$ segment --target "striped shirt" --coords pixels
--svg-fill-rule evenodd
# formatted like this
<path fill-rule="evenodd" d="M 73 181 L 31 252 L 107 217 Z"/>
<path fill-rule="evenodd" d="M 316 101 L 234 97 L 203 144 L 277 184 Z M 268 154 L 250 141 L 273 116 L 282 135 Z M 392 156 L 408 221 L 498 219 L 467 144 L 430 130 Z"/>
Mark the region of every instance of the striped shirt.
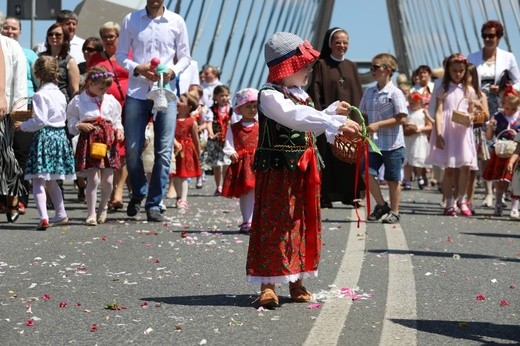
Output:
<path fill-rule="evenodd" d="M 379 91 L 377 86 L 368 88 L 365 92 L 360 103 L 360 109 L 362 113 L 367 115 L 369 124 L 392 118 L 400 114 L 408 115 L 407 103 L 404 94 L 391 81 Z M 377 133 L 373 134 L 373 140 L 380 150 L 388 151 L 397 149 L 405 146 L 403 131 L 401 126 L 380 128 Z"/>

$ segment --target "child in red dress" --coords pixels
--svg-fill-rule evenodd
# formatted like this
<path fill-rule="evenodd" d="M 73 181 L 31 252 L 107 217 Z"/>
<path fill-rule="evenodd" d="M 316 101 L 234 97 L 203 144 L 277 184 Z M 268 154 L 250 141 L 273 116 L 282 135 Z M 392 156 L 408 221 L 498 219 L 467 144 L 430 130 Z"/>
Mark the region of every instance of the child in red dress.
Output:
<path fill-rule="evenodd" d="M 183 212 L 187 211 L 188 205 L 187 199 L 188 191 L 188 178 L 193 178 L 201 175 L 201 170 L 199 161 L 200 145 L 198 134 L 198 126 L 196 120 L 189 115 L 197 108 L 198 102 L 194 96 L 187 93 L 185 93 L 180 96 L 177 107 L 178 111 L 175 135 L 175 139 L 182 147 L 180 152 L 176 157 L 176 171 L 173 175 L 173 181 L 177 195 L 177 207 Z"/>
<path fill-rule="evenodd" d="M 319 111 L 312 107 L 312 102 L 302 87 L 307 84 L 313 63 L 320 55 L 308 42 L 291 33 L 279 32 L 270 37 L 265 45 L 265 57 L 269 69 L 268 84 L 261 89 L 258 98 L 259 128 L 259 141 L 254 160 L 255 180 L 255 198 L 246 269 L 248 283 L 261 284 L 260 305 L 269 308 L 278 307 L 279 301 L 275 291 L 275 284 L 289 284 L 291 299 L 296 302 L 309 302 L 312 298 L 311 293 L 303 287 L 302 279 L 317 276 L 321 245 L 320 192 L 320 176 L 315 136 L 324 132 L 328 142 L 332 143 L 337 135 L 345 133 L 352 137 L 359 133 L 360 127 L 357 123 L 341 115 L 349 113 L 348 102 L 336 102 L 323 111 Z"/>
<path fill-rule="evenodd" d="M 234 112 L 242 116 L 242 119 L 228 128 L 226 135 L 226 140 L 224 146 L 224 154 L 230 157 L 232 164 L 229 166 L 224 179 L 222 196 L 231 198 L 235 197 L 240 198 L 240 208 L 243 221 L 238 232 L 249 234 L 252 220 L 254 204 L 254 190 L 255 182 L 253 170 L 253 164 L 254 154 L 258 141 L 258 123 L 255 118 L 257 111 L 257 106 L 258 90 L 251 88 L 247 88 L 235 93 Z"/>

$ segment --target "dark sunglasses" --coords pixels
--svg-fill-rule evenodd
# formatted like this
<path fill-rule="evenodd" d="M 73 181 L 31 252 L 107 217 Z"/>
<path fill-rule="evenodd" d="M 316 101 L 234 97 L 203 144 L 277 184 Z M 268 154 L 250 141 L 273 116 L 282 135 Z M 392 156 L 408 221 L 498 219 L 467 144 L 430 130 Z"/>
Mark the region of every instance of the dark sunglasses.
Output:
<path fill-rule="evenodd" d="M 61 37 L 64 35 L 61 33 L 51 32 L 46 35 L 49 37 Z"/>
<path fill-rule="evenodd" d="M 87 47 L 82 50 L 85 52 L 87 52 L 92 53 L 97 51 L 96 48 L 88 47 Z"/>
<path fill-rule="evenodd" d="M 374 72 L 381 68 L 381 67 L 386 68 L 386 66 L 384 65 L 373 65 L 370 67 L 370 71 Z"/>
<path fill-rule="evenodd" d="M 483 34 L 480 36 L 484 39 L 493 39 L 497 37 L 497 34 Z"/>

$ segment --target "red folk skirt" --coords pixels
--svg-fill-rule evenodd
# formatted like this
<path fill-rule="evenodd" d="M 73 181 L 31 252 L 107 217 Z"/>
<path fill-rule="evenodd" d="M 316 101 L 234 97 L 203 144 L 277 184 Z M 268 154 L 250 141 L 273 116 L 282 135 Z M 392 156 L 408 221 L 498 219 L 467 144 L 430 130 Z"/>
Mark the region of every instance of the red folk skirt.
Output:
<path fill-rule="evenodd" d="M 93 122 L 95 129 L 88 133 L 86 132 L 80 132 L 75 154 L 76 172 L 79 173 L 90 168 L 107 168 L 120 169 L 120 156 L 116 141 L 114 129 L 110 121 L 104 120 L 100 122 Z M 90 144 L 93 142 L 99 142 L 107 144 L 107 155 L 102 159 L 94 159 L 90 158 Z"/>
<path fill-rule="evenodd" d="M 493 151 L 484 171 L 482 177 L 486 180 L 490 181 L 494 180 L 511 182 L 512 178 L 512 173 L 507 171 L 507 165 L 509 161 L 509 158 L 499 158 Z"/>
<path fill-rule="evenodd" d="M 255 178 L 253 170 L 254 152 L 244 151 L 238 151 L 239 159 L 236 163 L 232 163 L 227 169 L 223 184 L 222 196 L 230 198 L 234 197 L 238 198 L 245 195 L 250 191 L 255 188 Z"/>
<path fill-rule="evenodd" d="M 309 184 L 309 176 L 315 172 L 308 169 L 304 172 L 297 170 L 293 172 L 286 169 L 279 171 L 269 169 L 264 172 L 256 172 L 255 202 L 253 219 L 249 243 L 246 270 L 248 283 L 256 283 L 271 284 L 294 282 L 299 279 L 316 276 L 320 257 L 321 243 L 320 184 Z M 308 196 L 314 206 L 310 214 L 306 204 L 310 204 Z"/>

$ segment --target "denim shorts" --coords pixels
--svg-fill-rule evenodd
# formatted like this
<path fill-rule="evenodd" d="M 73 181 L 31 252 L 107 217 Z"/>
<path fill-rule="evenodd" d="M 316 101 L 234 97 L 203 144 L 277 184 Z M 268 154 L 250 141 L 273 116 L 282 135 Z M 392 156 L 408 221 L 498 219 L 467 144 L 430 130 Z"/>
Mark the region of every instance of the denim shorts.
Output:
<path fill-rule="evenodd" d="M 402 181 L 401 172 L 403 167 L 405 155 L 405 147 L 401 147 L 396 149 L 388 151 L 381 151 L 382 155 L 380 155 L 374 152 L 369 152 L 369 174 L 377 177 L 379 170 L 383 164 L 385 168 L 384 177 L 386 181 Z"/>

